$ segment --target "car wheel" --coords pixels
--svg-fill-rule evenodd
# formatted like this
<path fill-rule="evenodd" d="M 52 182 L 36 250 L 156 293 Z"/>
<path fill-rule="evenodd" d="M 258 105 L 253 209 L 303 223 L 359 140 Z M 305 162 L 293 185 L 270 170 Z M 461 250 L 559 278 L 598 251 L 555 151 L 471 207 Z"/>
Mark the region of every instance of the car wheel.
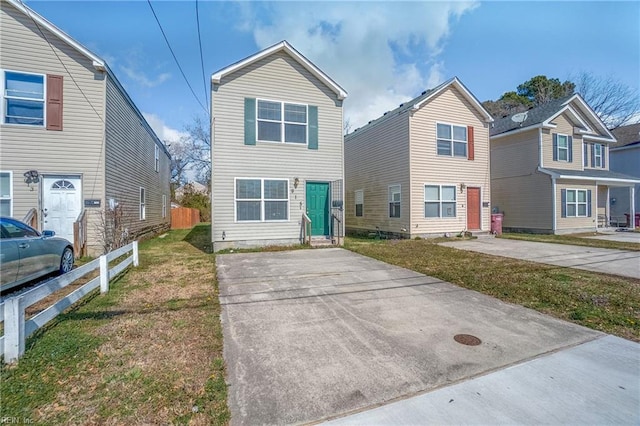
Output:
<path fill-rule="evenodd" d="M 60 274 L 66 273 L 72 270 L 74 262 L 73 250 L 68 246 L 64 251 L 61 258 L 60 266 L 59 270 Z"/>

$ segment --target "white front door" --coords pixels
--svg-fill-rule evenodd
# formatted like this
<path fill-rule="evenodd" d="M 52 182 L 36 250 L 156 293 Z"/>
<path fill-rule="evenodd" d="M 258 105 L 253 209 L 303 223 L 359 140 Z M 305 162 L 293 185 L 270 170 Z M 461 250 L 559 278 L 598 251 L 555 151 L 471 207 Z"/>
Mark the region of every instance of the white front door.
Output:
<path fill-rule="evenodd" d="M 65 238 L 73 243 L 73 224 L 77 219 L 82 210 L 82 195 L 81 180 L 80 176 L 59 175 L 53 176 L 44 176 L 43 183 L 43 230 L 51 230 L 55 231 L 56 235 Z"/>

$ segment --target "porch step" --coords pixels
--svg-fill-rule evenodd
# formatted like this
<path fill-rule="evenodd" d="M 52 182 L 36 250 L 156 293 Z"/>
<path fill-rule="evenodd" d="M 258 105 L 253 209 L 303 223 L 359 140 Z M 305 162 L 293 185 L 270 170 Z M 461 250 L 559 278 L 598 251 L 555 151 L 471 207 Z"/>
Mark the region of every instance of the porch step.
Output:
<path fill-rule="evenodd" d="M 496 236 L 495 235 L 488 231 L 471 231 L 471 235 L 474 237 L 479 238 L 493 238 Z"/>
<path fill-rule="evenodd" d="M 312 237 L 311 240 L 311 247 L 325 247 L 334 245 L 334 244 L 331 238 L 327 237 Z"/>

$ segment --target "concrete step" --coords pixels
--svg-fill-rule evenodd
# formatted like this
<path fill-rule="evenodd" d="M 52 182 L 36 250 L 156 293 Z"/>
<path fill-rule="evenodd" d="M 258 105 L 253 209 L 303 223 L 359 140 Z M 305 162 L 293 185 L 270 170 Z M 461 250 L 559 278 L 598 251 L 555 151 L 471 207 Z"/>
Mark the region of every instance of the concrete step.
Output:
<path fill-rule="evenodd" d="M 314 247 L 321 247 L 330 246 L 334 245 L 333 241 L 329 238 L 325 237 L 312 237 L 311 240 L 311 246 Z"/>

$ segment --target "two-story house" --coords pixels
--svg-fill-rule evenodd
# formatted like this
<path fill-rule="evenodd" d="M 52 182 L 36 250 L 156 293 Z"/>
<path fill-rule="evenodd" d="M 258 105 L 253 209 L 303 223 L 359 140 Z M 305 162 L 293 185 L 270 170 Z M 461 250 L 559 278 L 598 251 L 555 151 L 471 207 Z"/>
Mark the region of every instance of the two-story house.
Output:
<path fill-rule="evenodd" d="M 610 147 L 610 170 L 615 172 L 627 174 L 640 180 L 640 123 L 630 125 L 622 126 L 611 131 L 618 141 Z M 629 209 L 632 203 L 634 209 L 636 219 L 632 221 L 635 227 L 640 226 L 640 183 L 637 183 L 632 193 L 626 188 L 611 188 L 610 192 L 611 218 L 621 224 L 631 225 L 630 217 L 633 217 Z M 634 202 L 629 202 L 632 198 Z"/>
<path fill-rule="evenodd" d="M 302 241 L 306 229 L 313 237 L 333 241 L 343 235 L 341 211 L 343 196 L 343 101 L 348 93 L 287 42 L 283 41 L 212 74 L 212 241 L 216 251 L 224 248 L 298 244 Z"/>
<path fill-rule="evenodd" d="M 610 212 L 610 188 L 627 188 L 630 192 L 639 179 L 609 170 L 609 147 L 617 141 L 600 119 L 580 95 L 576 94 L 549 102 L 524 112 L 497 120 L 491 128 L 491 178 L 493 207 L 504 214 L 503 228 L 507 230 L 557 234 L 595 231 L 599 227 L 609 226 Z"/>
<path fill-rule="evenodd" d="M 494 120 L 458 78 L 452 78 L 365 125 L 345 137 L 345 170 L 346 192 L 345 215 L 347 232 L 358 233 L 379 232 L 403 237 L 434 236 L 465 231 L 488 232 L 490 228 L 489 124 Z"/>
<path fill-rule="evenodd" d="M 157 137 L 105 61 L 18 0 L 1 0 L 0 16 L 0 214 L 25 220 L 41 230 L 53 230 L 58 235 L 76 243 L 76 256 L 83 253 L 98 254 L 117 241 L 169 228 L 168 208 L 170 197 L 169 179 L 170 157 L 164 145 Z"/>

